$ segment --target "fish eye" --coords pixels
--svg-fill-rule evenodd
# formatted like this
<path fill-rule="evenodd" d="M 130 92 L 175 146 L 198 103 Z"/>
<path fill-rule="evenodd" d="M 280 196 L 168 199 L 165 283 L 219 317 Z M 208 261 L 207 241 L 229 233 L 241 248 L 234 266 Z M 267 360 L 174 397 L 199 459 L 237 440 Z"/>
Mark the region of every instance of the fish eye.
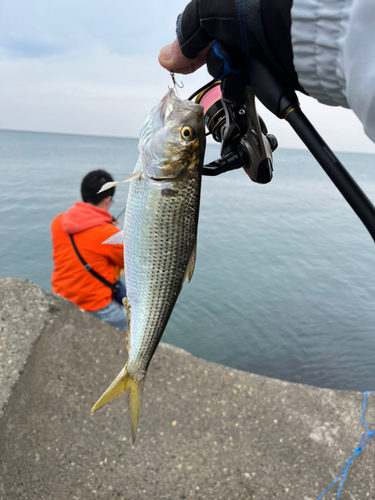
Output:
<path fill-rule="evenodd" d="M 192 139 L 193 138 L 195 134 L 193 129 L 189 126 L 184 126 L 181 130 L 181 135 L 183 139 L 187 141 Z"/>

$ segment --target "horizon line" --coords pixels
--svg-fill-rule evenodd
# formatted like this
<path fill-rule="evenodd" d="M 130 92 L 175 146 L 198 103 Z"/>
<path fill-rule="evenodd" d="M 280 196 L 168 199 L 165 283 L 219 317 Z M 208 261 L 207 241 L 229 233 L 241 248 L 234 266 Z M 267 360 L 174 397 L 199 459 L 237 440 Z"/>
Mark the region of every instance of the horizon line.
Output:
<path fill-rule="evenodd" d="M 28 130 L 12 129 L 0 128 L 0 132 L 10 132 L 31 133 L 40 134 L 59 135 L 72 136 L 85 137 L 102 138 L 125 139 L 139 140 L 139 137 L 115 136 L 107 135 L 76 133 L 63 132 L 43 131 Z M 373 155 L 375 154 L 375 152 L 364 152 L 335 149 L 336 152 L 341 153 Z M 295 148 L 279 146 L 277 149 L 304 151 L 311 153 L 305 145 L 301 145 L 301 147 L 293 147 Z M 213 142 L 211 145 L 219 143 Z"/>
<path fill-rule="evenodd" d="M 140 138 L 138 137 L 114 136 L 108 135 L 91 134 L 62 132 L 46 131 L 27 130 L 21 129 L 13 129 L 1 128 L 0 126 L 0 131 L 11 132 L 32 133 L 39 134 L 62 135 L 76 136 L 89 137 L 115 138 L 128 139 L 133 139 L 137 140 Z"/>

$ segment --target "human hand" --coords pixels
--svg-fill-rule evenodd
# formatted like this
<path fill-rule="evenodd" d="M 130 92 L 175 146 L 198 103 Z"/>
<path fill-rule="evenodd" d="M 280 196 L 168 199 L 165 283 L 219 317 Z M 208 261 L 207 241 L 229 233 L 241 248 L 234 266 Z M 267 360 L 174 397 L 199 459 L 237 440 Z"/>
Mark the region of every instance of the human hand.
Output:
<path fill-rule="evenodd" d="M 280 2 L 276 0 L 264 0 L 257 5 L 254 1 L 254 6 L 244 5 L 242 0 L 191 0 L 177 20 L 177 39 L 172 43 L 162 48 L 159 55 L 159 63 L 166 69 L 177 73 L 188 74 L 193 72 L 206 63 L 207 54 L 214 41 L 220 42 L 243 69 L 250 66 L 250 60 L 254 58 L 265 61 L 293 88 L 301 90 L 293 64 L 293 56 L 290 38 L 290 13 L 287 6 L 287 2 Z M 208 68 L 214 78 L 219 77 L 212 72 L 209 63 Z M 264 4 L 267 8 L 261 11 Z"/>
<path fill-rule="evenodd" d="M 172 43 L 162 48 L 159 57 L 159 63 L 166 69 L 177 73 L 188 74 L 193 72 L 206 63 L 206 55 L 214 41 L 217 40 L 231 44 L 233 32 L 236 32 L 234 16 L 235 6 L 235 0 L 225 0 L 212 2 L 212 0 L 192 0 L 186 7 L 183 13 L 179 16 L 177 24 L 177 39 Z"/>
<path fill-rule="evenodd" d="M 189 74 L 194 72 L 206 63 L 206 56 L 211 44 L 202 50 L 198 57 L 194 59 L 190 59 L 184 56 L 177 38 L 174 42 L 162 48 L 159 55 L 158 59 L 161 66 L 169 71 L 173 71 L 182 74 Z"/>

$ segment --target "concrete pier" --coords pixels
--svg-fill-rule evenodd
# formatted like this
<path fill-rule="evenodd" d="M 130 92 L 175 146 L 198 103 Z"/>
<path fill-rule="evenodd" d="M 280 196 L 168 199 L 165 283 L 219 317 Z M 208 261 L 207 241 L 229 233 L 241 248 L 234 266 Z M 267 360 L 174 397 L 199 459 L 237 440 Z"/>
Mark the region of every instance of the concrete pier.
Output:
<path fill-rule="evenodd" d="M 0 285 L 0 500 L 172 499 L 249 500 L 287 499 L 292 500 L 315 500 L 341 471 L 356 448 L 365 429 L 360 420 L 364 394 L 323 389 L 285 382 L 235 370 L 196 358 L 184 351 L 166 344 L 160 344 L 148 371 L 142 403 L 138 435 L 134 446 L 131 440 L 126 397 L 121 397 L 91 417 L 91 407 L 127 361 L 124 333 L 102 322 L 64 299 L 48 294 L 27 280 L 1 279 Z M 350 465 L 340 500 L 375 500 L 375 437 Z M 375 394 L 369 396 L 366 421 L 372 431 L 375 427 Z M 331 500 L 336 497 L 337 485 L 323 498 Z"/>

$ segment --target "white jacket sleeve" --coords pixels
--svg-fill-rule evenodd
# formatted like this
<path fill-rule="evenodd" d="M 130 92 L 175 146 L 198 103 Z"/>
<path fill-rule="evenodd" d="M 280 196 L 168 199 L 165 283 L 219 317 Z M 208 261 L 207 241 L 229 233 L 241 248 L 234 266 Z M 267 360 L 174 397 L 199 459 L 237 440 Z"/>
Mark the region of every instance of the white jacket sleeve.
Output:
<path fill-rule="evenodd" d="M 291 12 L 291 32 L 293 52 L 293 61 L 300 83 L 309 94 L 324 104 L 350 107 L 360 119 L 368 136 L 375 142 L 375 0 L 294 0 Z"/>

